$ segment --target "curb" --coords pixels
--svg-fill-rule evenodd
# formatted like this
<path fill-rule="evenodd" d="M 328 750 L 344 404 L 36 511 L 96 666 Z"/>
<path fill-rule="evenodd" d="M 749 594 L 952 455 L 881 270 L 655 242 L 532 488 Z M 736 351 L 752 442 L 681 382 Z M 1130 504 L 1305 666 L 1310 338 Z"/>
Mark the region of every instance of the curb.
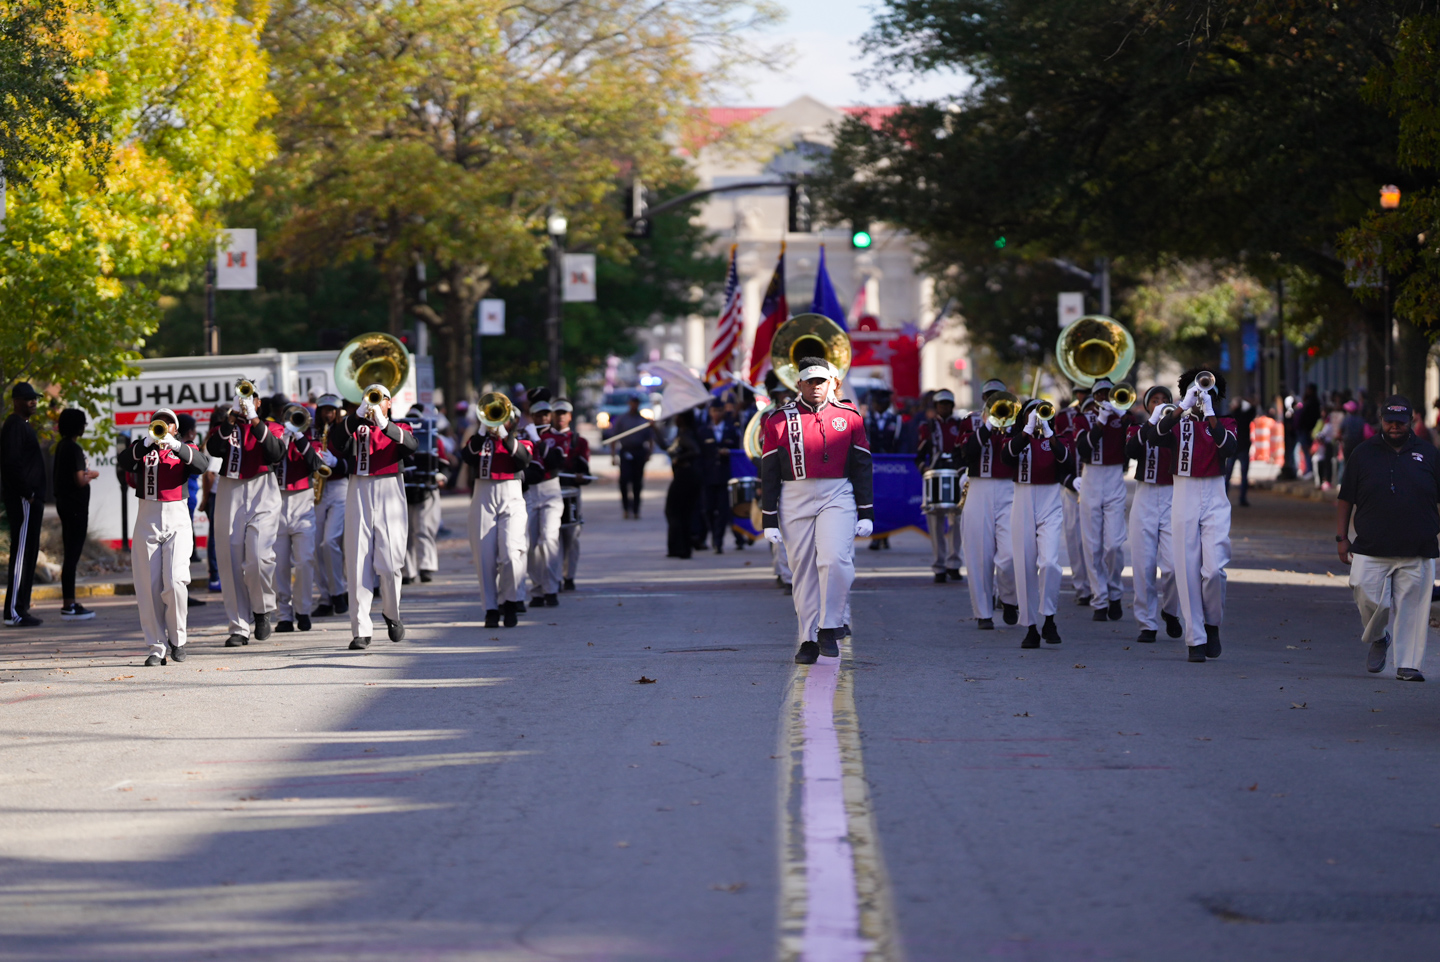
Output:
<path fill-rule="evenodd" d="M 75 591 L 76 598 L 122 596 L 131 596 L 135 594 L 134 584 L 129 582 L 78 584 Z M 35 585 L 31 592 L 32 601 L 54 601 L 63 600 L 61 585 Z"/>

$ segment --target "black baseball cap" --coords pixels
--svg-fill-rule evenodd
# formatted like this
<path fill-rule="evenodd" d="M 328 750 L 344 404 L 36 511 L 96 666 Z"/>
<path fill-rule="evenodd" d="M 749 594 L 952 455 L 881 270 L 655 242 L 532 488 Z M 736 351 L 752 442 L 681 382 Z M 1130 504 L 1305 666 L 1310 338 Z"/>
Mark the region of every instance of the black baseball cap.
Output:
<path fill-rule="evenodd" d="M 1408 399 L 1400 395 L 1392 395 L 1386 399 L 1382 411 L 1382 420 L 1387 421 L 1409 423 L 1412 419 L 1412 409 Z"/>
<path fill-rule="evenodd" d="M 27 400 L 38 399 L 39 395 L 28 381 L 22 381 L 15 384 L 12 388 L 11 396 L 13 400 Z"/>

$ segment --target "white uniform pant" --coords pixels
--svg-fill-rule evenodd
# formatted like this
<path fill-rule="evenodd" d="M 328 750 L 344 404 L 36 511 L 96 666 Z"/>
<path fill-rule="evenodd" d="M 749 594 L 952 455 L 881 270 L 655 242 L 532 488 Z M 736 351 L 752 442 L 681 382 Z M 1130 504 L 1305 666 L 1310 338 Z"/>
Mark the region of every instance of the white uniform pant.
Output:
<path fill-rule="evenodd" d="M 310 615 L 313 599 L 315 531 L 315 518 L 313 490 L 281 491 L 281 505 L 276 543 L 276 582 L 277 618 L 281 621 L 293 621 L 296 614 Z"/>
<path fill-rule="evenodd" d="M 558 565 L 554 563 L 560 552 L 560 524 L 563 511 L 563 501 L 558 477 L 532 486 L 526 491 L 525 498 L 528 511 L 528 568 L 531 596 L 555 594 L 559 591 Z"/>
<path fill-rule="evenodd" d="M 1011 521 L 1016 583 L 1021 626 L 1034 626 L 1057 611 L 1062 571 L 1059 559 L 1060 546 L 1063 535 L 1063 513 L 1059 484 L 1042 485 L 1015 483 Z"/>
<path fill-rule="evenodd" d="M 254 614 L 275 611 L 277 603 L 274 587 L 275 559 L 274 545 L 278 532 L 280 493 L 274 477 L 267 473 L 245 480 L 218 477 L 215 497 L 216 517 L 212 536 L 217 537 L 217 564 L 221 580 L 223 601 L 230 633 L 246 637 L 251 633 Z"/>
<path fill-rule="evenodd" d="M 438 570 L 437 536 L 441 520 L 441 505 L 439 491 L 428 491 L 422 504 L 407 504 L 408 518 L 408 534 L 406 559 L 403 573 L 406 578 L 416 578 L 421 571 L 433 572 Z"/>
<path fill-rule="evenodd" d="M 316 578 L 321 593 L 329 602 L 347 591 L 344 558 L 345 505 L 348 493 L 349 478 L 327 481 L 321 499 L 315 508 Z"/>
<path fill-rule="evenodd" d="M 793 573 L 789 563 L 784 543 L 777 545 L 771 543 L 770 547 L 772 558 L 772 570 L 783 584 L 793 584 Z"/>
<path fill-rule="evenodd" d="M 961 517 L 964 556 L 969 579 L 969 591 L 973 616 L 978 619 L 993 619 L 996 592 L 1003 604 L 1017 604 L 1016 579 L 1011 532 L 1011 514 L 1015 483 L 1008 479 L 980 478 L 972 476 Z"/>
<path fill-rule="evenodd" d="M 562 526 L 560 533 L 561 551 L 563 555 L 563 561 L 561 567 L 561 576 L 565 579 L 573 580 L 577 569 L 580 550 L 580 537 L 583 526 L 580 522 L 568 525 Z"/>
<path fill-rule="evenodd" d="M 927 512 L 926 517 L 929 537 L 932 545 L 932 571 L 936 574 L 942 574 L 949 570 L 958 570 L 961 565 L 961 553 L 962 535 L 960 512 Z"/>
<path fill-rule="evenodd" d="M 353 637 L 372 637 L 373 625 L 371 614 L 373 595 L 378 588 L 384 615 L 393 621 L 399 621 L 400 583 L 407 540 L 408 517 L 401 479 L 398 474 L 372 477 L 356 476 L 351 478 L 346 507 L 344 544 L 347 579 L 353 594 L 349 611 Z"/>
<path fill-rule="evenodd" d="M 188 587 L 190 580 L 190 559 L 193 549 L 193 529 L 186 501 L 139 500 L 132 540 L 132 570 L 142 631 L 150 653 L 165 657 L 167 642 L 177 648 L 185 645 L 187 639 Z"/>
<path fill-rule="evenodd" d="M 1061 494 L 1065 533 L 1065 543 L 1071 571 L 1071 586 L 1078 597 L 1088 597 L 1091 591 L 1084 542 L 1080 527 L 1080 517 L 1079 496 L 1067 487 L 1062 486 Z"/>
<path fill-rule="evenodd" d="M 522 601 L 526 553 L 527 510 L 520 480 L 497 480 L 476 479 L 469 512 L 468 530 L 472 553 L 486 611 L 498 610 L 501 602 Z"/>
<path fill-rule="evenodd" d="M 1085 465 L 1079 503 L 1081 527 L 1084 544 L 1092 607 L 1105 608 L 1109 602 L 1123 599 L 1123 575 L 1126 528 L 1125 510 L 1126 488 L 1122 465 Z"/>
<path fill-rule="evenodd" d="M 1186 646 L 1197 646 L 1206 642 L 1205 625 L 1219 626 L 1223 620 L 1226 579 L 1225 569 L 1231 557 L 1230 533 L 1231 509 L 1225 490 L 1223 476 L 1197 478 L 1175 477 L 1173 487 L 1171 517 L 1173 536 L 1173 561 L 1181 615 L 1184 625 Z"/>
<path fill-rule="evenodd" d="M 779 523 L 787 555 L 793 570 L 793 599 L 797 616 L 799 641 L 815 641 L 819 628 L 839 628 L 846 624 L 850 589 L 854 579 L 854 545 L 857 511 L 852 487 L 847 478 L 786 481 L 782 486 L 779 507 Z"/>
<path fill-rule="evenodd" d="M 1392 642 L 1394 668 L 1421 669 L 1428 637 L 1430 600 L 1436 565 L 1435 559 L 1414 557 L 1406 558 L 1379 557 L 1353 554 L 1349 581 L 1363 626 L 1362 641 L 1367 644 L 1380 639 L 1389 631 Z"/>
<path fill-rule="evenodd" d="M 1142 482 L 1137 485 L 1128 520 L 1128 534 L 1131 550 L 1135 616 L 1142 629 L 1158 630 L 1159 611 L 1178 616 L 1179 605 L 1174 573 L 1171 518 L 1171 489 L 1167 486 Z M 1157 565 L 1159 570 L 1158 585 L 1156 578 Z"/>

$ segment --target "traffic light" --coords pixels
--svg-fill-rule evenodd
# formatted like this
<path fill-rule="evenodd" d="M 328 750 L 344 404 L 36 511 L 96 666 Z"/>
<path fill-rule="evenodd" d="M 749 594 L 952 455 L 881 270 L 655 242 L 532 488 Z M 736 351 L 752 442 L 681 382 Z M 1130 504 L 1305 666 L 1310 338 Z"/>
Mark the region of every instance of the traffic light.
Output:
<path fill-rule="evenodd" d="M 633 239 L 643 239 L 651 236 L 651 221 L 644 216 L 648 208 L 648 194 L 642 182 L 637 178 L 632 184 L 626 199 L 625 215 L 628 223 L 627 236 Z"/>
<path fill-rule="evenodd" d="M 791 233 L 811 232 L 813 228 L 813 214 L 812 203 L 804 186 L 800 184 L 790 184 L 788 191 L 788 228 Z"/>
<path fill-rule="evenodd" d="M 869 224 L 857 224 L 853 226 L 851 242 L 854 249 L 861 250 L 867 249 L 871 247 L 873 243 L 873 238 L 869 230 Z"/>

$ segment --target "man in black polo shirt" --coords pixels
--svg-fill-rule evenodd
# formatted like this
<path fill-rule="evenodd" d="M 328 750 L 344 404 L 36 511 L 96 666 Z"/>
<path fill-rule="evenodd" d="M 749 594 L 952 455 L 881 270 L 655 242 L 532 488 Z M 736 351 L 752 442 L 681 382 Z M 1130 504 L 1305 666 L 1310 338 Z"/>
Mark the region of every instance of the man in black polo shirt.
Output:
<path fill-rule="evenodd" d="M 1434 580 L 1440 520 L 1440 456 L 1434 446 L 1415 437 L 1411 429 L 1412 410 L 1407 398 L 1394 394 L 1382 406 L 1382 433 L 1359 444 L 1347 464 L 1337 502 L 1337 541 L 1340 560 L 1351 565 L 1350 585 L 1363 623 L 1362 641 L 1369 645 L 1368 672 L 1382 672 L 1393 640 L 1398 680 L 1425 681 L 1420 670 L 1427 640 L 1431 587 Z M 1356 537 L 1353 545 L 1348 538 L 1353 510 Z"/>
<path fill-rule="evenodd" d="M 38 556 L 41 521 L 45 504 L 46 472 L 36 432 L 30 422 L 36 412 L 40 396 L 29 382 L 19 382 L 12 387 L 13 410 L 0 427 L 0 486 L 9 522 L 11 542 L 3 619 L 7 627 L 39 627 L 43 621 L 30 614 L 31 589 Z"/>

